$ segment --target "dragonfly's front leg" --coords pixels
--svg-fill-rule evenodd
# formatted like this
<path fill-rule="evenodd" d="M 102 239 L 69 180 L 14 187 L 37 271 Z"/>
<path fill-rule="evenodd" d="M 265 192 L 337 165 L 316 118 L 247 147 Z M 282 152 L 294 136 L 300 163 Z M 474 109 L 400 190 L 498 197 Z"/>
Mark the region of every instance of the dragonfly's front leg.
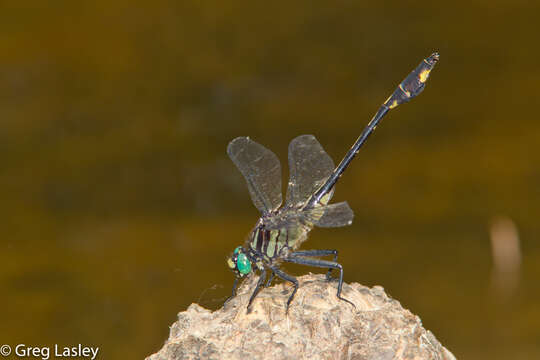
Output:
<path fill-rule="evenodd" d="M 224 305 L 229 301 L 236 296 L 236 290 L 238 285 L 239 279 L 238 277 L 235 277 L 233 284 L 232 290 L 232 294 L 225 300 Z"/>
<path fill-rule="evenodd" d="M 259 292 L 262 285 L 263 285 L 264 281 L 266 278 L 266 270 L 264 269 L 260 271 L 262 272 L 261 273 L 257 283 L 256 287 L 249 300 L 247 308 L 247 312 L 249 313 L 251 304 Z"/>
<path fill-rule="evenodd" d="M 325 256 L 333 255 L 333 263 L 337 263 L 338 254 L 338 250 L 305 250 L 301 251 L 297 251 L 292 253 L 291 256 L 308 256 L 312 257 Z M 328 281 L 332 280 L 331 273 L 334 268 L 330 267 L 327 272 L 326 277 Z"/>

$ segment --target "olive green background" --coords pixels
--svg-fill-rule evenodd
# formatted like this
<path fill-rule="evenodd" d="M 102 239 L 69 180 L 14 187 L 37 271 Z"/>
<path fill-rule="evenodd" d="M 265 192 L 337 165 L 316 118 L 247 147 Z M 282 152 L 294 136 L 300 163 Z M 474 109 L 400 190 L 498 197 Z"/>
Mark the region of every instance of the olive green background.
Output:
<path fill-rule="evenodd" d="M 229 293 L 233 278 L 224 260 L 243 241 L 258 217 L 242 178 L 226 154 L 226 146 L 234 137 L 247 135 L 274 151 L 282 161 L 285 184 L 288 141 L 301 134 L 314 134 L 337 163 L 378 108 L 398 83 L 425 57 L 437 50 L 442 56 L 421 96 L 389 113 L 338 184 L 334 201 L 347 200 L 357 216 L 350 228 L 314 230 L 304 248 L 338 248 L 347 281 L 380 286 L 423 320 L 424 325 L 460 359 L 530 359 L 540 357 L 540 224 L 540 124 L 537 113 L 540 73 L 538 45 L 540 3 L 524 1 L 390 2 L 368 1 L 168 1 L 2 1 L 0 14 L 0 344 L 100 346 L 100 359 L 141 359 L 160 348 L 177 313 L 193 302 L 217 310 Z M 503 294 L 494 287 L 489 227 L 494 217 L 511 217 L 520 232 L 522 255 L 519 282 L 513 291 Z M 289 268 L 299 275 L 316 269 Z"/>

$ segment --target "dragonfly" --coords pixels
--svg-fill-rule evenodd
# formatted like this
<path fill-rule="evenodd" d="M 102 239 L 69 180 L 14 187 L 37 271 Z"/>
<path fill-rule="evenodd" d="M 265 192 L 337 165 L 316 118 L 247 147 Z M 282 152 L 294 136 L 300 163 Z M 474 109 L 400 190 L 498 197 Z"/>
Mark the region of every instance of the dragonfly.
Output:
<path fill-rule="evenodd" d="M 332 280 L 331 271 L 339 271 L 336 297 L 356 307 L 352 302 L 341 296 L 343 281 L 343 267 L 337 260 L 338 250 L 297 250 L 314 227 L 340 227 L 352 224 L 354 214 L 347 202 L 329 203 L 335 190 L 335 185 L 367 139 L 388 111 L 412 99 L 422 92 L 431 71 L 439 59 L 439 54 L 435 52 L 420 63 L 398 86 L 392 94 L 381 106 L 337 167 L 313 135 L 301 135 L 291 141 L 288 150 L 289 178 L 285 203 L 282 207 L 281 167 L 279 159 L 272 151 L 247 137 L 238 137 L 230 142 L 227 149 L 228 155 L 245 179 L 253 203 L 262 215 L 250 233 L 243 246 L 237 246 L 226 262 L 235 275 L 232 294 L 226 302 L 235 296 L 239 281 L 254 273 L 259 272 L 259 278 L 247 306 L 248 311 L 263 286 L 269 286 L 275 276 L 293 284 L 293 289 L 286 303 L 287 312 L 299 286 L 297 278 L 283 271 L 280 266 L 283 263 L 292 263 L 327 269 L 326 278 Z M 334 260 L 324 260 L 319 258 L 332 255 Z"/>

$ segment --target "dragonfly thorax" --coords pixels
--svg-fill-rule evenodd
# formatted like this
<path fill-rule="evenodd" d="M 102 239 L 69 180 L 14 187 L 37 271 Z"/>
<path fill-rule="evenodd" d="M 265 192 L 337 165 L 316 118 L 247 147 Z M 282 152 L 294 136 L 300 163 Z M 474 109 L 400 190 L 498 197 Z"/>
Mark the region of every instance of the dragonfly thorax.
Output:
<path fill-rule="evenodd" d="M 297 248 L 306 237 L 311 227 L 298 223 L 287 224 L 290 226 L 275 227 L 271 224 L 267 224 L 262 217 L 261 219 L 250 235 L 244 247 L 249 249 L 249 254 L 257 263 L 257 268 L 261 261 L 265 263 L 274 263 L 287 256 L 289 252 Z"/>

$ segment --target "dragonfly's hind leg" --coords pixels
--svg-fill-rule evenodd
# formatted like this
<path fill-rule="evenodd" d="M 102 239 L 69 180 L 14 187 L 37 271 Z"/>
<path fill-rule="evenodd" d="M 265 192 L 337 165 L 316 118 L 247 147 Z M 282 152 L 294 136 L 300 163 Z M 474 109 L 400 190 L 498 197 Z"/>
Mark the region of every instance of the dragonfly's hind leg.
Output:
<path fill-rule="evenodd" d="M 297 251 L 292 253 L 291 256 L 295 257 L 296 256 L 308 256 L 312 257 L 325 256 L 333 255 L 333 263 L 337 263 L 338 254 L 338 250 L 305 250 L 301 251 Z M 327 280 L 332 280 L 331 273 L 334 268 L 335 267 L 330 267 L 326 275 Z"/>
<path fill-rule="evenodd" d="M 266 278 L 266 270 L 263 269 L 258 280 L 256 287 L 249 300 L 247 308 L 247 312 L 249 313 L 251 304 L 259 292 Z"/>
<path fill-rule="evenodd" d="M 338 269 L 340 272 L 338 287 L 337 292 L 337 297 L 341 300 L 345 301 L 351 305 L 356 308 L 356 306 L 350 301 L 342 297 L 341 295 L 343 280 L 343 270 L 342 265 L 336 262 L 324 260 L 317 259 L 313 259 L 302 257 L 298 257 L 290 256 L 286 258 L 285 257 L 284 261 L 292 263 L 317 267 L 326 268 Z"/>
<path fill-rule="evenodd" d="M 286 311 L 288 314 L 289 306 L 295 295 L 298 289 L 299 285 L 299 284 L 298 280 L 294 277 L 282 271 L 275 267 L 271 267 L 271 269 L 275 275 L 284 280 L 293 283 L 294 288 L 292 293 L 287 300 Z"/>

